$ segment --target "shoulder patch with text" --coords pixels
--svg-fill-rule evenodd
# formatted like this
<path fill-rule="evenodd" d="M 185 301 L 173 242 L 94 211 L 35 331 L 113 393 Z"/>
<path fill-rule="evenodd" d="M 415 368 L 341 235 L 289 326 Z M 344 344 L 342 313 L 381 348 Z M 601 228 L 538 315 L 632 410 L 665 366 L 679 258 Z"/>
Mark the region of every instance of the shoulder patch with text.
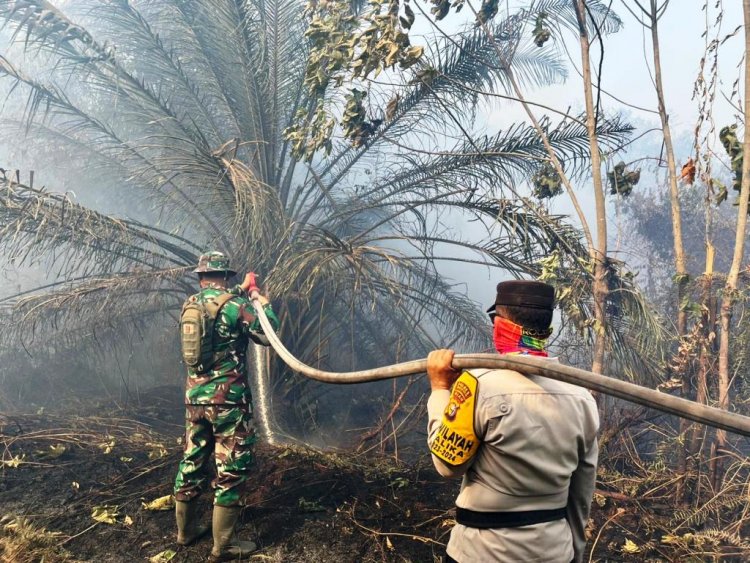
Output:
<path fill-rule="evenodd" d="M 478 382 L 476 378 L 469 372 L 463 372 L 453 385 L 449 402 L 444 412 L 440 428 L 430 444 L 430 449 L 433 454 L 450 465 L 460 465 L 470 459 L 476 452 L 480 443 L 476 435 L 474 427 L 474 415 Z"/>

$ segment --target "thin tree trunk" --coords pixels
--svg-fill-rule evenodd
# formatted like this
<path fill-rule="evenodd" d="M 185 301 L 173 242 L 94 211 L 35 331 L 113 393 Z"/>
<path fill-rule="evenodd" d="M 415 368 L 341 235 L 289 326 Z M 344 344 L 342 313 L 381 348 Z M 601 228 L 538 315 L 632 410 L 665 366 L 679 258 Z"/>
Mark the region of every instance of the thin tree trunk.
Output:
<path fill-rule="evenodd" d="M 653 54 L 655 87 L 657 95 L 658 109 L 661 122 L 668 168 L 672 225 L 674 244 L 674 257 L 678 295 L 677 324 L 678 336 L 684 336 L 687 331 L 687 313 L 681 306 L 685 291 L 688 273 L 682 233 L 681 214 L 678 185 L 678 179 L 668 115 L 666 109 L 663 87 L 658 29 L 657 6 L 656 0 L 651 0 L 651 31 Z"/>
<path fill-rule="evenodd" d="M 701 281 L 701 301 L 702 309 L 700 323 L 700 329 L 697 335 L 700 339 L 700 346 L 697 379 L 696 384 L 696 401 L 701 404 L 708 404 L 708 382 L 712 367 L 712 361 L 715 356 L 714 335 L 716 320 L 716 304 L 713 289 L 713 253 L 709 250 L 706 261 L 706 270 Z M 691 425 L 690 430 L 686 436 L 686 475 L 691 475 L 693 471 L 699 468 L 700 458 L 703 447 L 703 435 L 706 428 L 699 425 Z M 682 482 L 683 487 L 682 494 L 679 498 L 685 502 L 693 502 L 701 492 L 685 485 L 687 481 L 687 476 Z M 700 480 L 696 480 L 696 484 L 700 488 Z"/>
<path fill-rule="evenodd" d="M 602 179 L 601 160 L 596 129 L 597 114 L 593 99 L 592 75 L 590 61 L 590 44 L 586 22 L 586 13 L 585 0 L 576 0 L 576 6 L 582 62 L 582 73 L 586 110 L 586 122 L 591 156 L 596 216 L 596 232 L 597 240 L 592 248 L 591 257 L 594 267 L 593 295 L 594 305 L 594 329 L 595 335 L 592 366 L 592 372 L 603 373 L 606 346 L 606 329 L 607 325 L 606 308 L 606 301 L 609 294 L 607 264 L 607 224 L 605 194 Z"/>
<path fill-rule="evenodd" d="M 750 193 L 750 58 L 745 56 L 745 78 L 744 120 L 745 124 L 743 154 L 742 177 L 739 201 L 738 216 L 733 257 L 725 285 L 721 303 L 720 316 L 719 371 L 718 377 L 719 387 L 719 408 L 728 409 L 729 405 L 730 363 L 730 335 L 732 311 L 737 291 L 737 284 L 744 251 L 748 209 L 748 197 Z M 745 49 L 746 55 L 750 49 L 750 0 L 743 0 L 745 43 Z M 726 444 L 726 431 L 716 431 L 717 457 Z M 717 464 L 717 468 L 714 477 L 714 482 L 718 485 L 721 480 L 721 464 Z"/>
<path fill-rule="evenodd" d="M 499 61 L 507 75 L 514 94 L 524 110 L 541 140 L 553 167 L 565 188 L 579 220 L 590 252 L 593 248 L 593 240 L 586 216 L 579 202 L 569 178 L 567 177 L 545 130 L 531 108 L 522 92 L 512 67 L 505 55 L 496 42 L 492 32 L 486 22 L 481 22 L 481 28 L 490 39 Z M 478 14 L 475 9 L 469 3 L 469 9 L 473 11 L 475 18 Z"/>
<path fill-rule="evenodd" d="M 687 313 L 682 306 L 685 294 L 688 278 L 682 232 L 681 215 L 677 173 L 668 114 L 667 114 L 663 87 L 658 24 L 659 18 L 657 0 L 651 0 L 649 17 L 652 42 L 654 70 L 654 81 L 667 161 L 674 249 L 677 313 L 677 330 L 678 338 L 682 339 L 687 333 Z M 688 452 L 690 445 L 689 440 L 685 439 L 678 460 L 678 473 L 684 477 L 678 484 L 677 496 L 682 499 L 686 490 L 685 486 Z M 691 397 L 691 384 L 689 373 L 682 373 L 682 394 L 686 399 Z M 685 438 L 690 426 L 686 420 L 680 420 L 680 434 Z"/>
<path fill-rule="evenodd" d="M 510 65 L 495 41 L 491 31 L 485 22 L 480 25 L 490 39 L 508 76 L 515 95 L 522 105 L 542 141 L 550 159 L 551 164 L 559 176 L 575 209 L 587 242 L 590 260 L 594 267 L 592 290 L 594 305 L 594 345 L 592 365 L 592 372 L 603 373 L 607 329 L 606 302 L 609 293 L 607 263 L 607 226 L 605 198 L 601 172 L 601 160 L 596 129 L 597 121 L 593 100 L 588 33 L 586 25 L 586 9 L 584 0 L 577 0 L 575 5 L 579 27 L 587 117 L 586 124 L 589 139 L 592 163 L 592 175 L 595 193 L 597 228 L 597 242 L 594 241 L 589 224 L 568 177 L 567 177 L 546 133 L 523 96 Z M 477 11 L 469 3 L 469 7 L 477 17 Z"/>

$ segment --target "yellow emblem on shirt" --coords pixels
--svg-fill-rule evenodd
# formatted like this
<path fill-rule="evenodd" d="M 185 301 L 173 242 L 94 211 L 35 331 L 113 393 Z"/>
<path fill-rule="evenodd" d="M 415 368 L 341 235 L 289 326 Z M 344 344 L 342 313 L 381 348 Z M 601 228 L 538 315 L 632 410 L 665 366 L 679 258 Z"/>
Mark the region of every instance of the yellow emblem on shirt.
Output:
<path fill-rule="evenodd" d="M 478 381 L 470 372 L 463 372 L 453 385 L 449 402 L 444 412 L 440 428 L 430 444 L 430 449 L 433 454 L 450 465 L 460 465 L 470 459 L 477 452 L 480 442 L 476 435 L 474 427 L 474 414 Z"/>

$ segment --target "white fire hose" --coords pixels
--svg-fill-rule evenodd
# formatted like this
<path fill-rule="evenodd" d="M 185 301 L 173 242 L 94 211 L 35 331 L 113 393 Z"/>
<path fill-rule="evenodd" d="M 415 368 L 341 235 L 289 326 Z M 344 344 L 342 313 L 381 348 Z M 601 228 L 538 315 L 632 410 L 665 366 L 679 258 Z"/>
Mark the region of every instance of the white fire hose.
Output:
<path fill-rule="evenodd" d="M 709 406 L 603 375 L 531 356 L 487 354 L 455 354 L 452 366 L 459 370 L 476 368 L 509 369 L 528 374 L 542 376 L 579 386 L 703 424 L 745 436 L 750 436 L 750 417 Z M 309 378 L 326 383 L 341 384 L 352 384 L 383 380 L 418 374 L 426 372 L 427 359 L 416 360 L 365 370 L 339 373 L 320 370 L 305 364 L 291 354 L 277 336 L 257 298 L 257 293 L 253 293 L 252 302 L 264 332 L 274 350 L 291 369 Z"/>

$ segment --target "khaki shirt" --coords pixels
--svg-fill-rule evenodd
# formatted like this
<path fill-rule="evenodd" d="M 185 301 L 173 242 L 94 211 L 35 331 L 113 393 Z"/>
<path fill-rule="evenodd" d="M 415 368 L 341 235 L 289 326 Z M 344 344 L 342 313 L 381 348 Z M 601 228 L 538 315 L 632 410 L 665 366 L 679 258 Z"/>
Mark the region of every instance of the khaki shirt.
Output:
<path fill-rule="evenodd" d="M 526 376 L 511 370 L 478 370 L 471 372 L 477 379 L 474 413 L 474 431 L 482 444 L 468 460 L 457 466 L 450 465 L 433 454 L 433 464 L 443 477 L 464 477 L 456 503 L 458 507 L 479 511 L 523 511 L 567 508 L 567 519 L 515 528 L 485 529 L 469 528 L 458 524 L 453 528 L 447 550 L 448 554 L 460 563 L 511 562 L 531 562 L 568 563 L 582 560 L 586 541 L 584 533 L 594 492 L 598 452 L 597 435 L 599 424 L 597 406 L 591 394 L 585 389 L 539 376 Z M 436 438 L 451 396 L 450 390 L 435 390 L 428 400 L 428 444 Z"/>

